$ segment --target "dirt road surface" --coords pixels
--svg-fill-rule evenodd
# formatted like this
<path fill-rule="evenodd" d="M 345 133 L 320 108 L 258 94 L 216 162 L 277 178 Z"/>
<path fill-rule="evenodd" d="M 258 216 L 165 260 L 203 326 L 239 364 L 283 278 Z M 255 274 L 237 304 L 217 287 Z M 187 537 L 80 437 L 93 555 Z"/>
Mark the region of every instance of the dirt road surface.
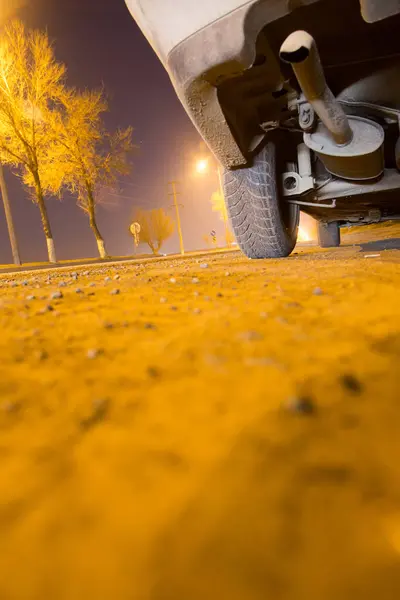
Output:
<path fill-rule="evenodd" d="M 238 253 L 168 261 L 0 277 L 0 599 L 5 600 L 392 600 L 400 596 L 400 226 L 386 225 L 344 235 L 341 249 L 301 248 L 289 259 L 277 261 L 249 261 Z"/>

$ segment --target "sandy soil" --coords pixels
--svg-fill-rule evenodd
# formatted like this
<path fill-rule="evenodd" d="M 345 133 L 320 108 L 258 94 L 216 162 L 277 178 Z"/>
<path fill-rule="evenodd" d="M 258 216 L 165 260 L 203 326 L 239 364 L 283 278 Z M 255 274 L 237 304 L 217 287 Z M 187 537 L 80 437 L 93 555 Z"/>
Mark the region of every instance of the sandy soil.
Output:
<path fill-rule="evenodd" d="M 0 277 L 0 600 L 295 600 L 393 600 L 400 597 L 400 242 L 399 226 L 346 234 L 344 248 L 326 251 L 308 247 L 282 261 L 249 261 L 238 254 L 75 270 Z"/>

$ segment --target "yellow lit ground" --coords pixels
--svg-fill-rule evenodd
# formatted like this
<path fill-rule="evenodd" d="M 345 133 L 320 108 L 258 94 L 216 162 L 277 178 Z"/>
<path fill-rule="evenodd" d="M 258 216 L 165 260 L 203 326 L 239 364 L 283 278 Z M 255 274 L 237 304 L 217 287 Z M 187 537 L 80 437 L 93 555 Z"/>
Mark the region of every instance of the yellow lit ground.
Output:
<path fill-rule="evenodd" d="M 240 253 L 137 264 L 73 269 L 0 276 L 0 600 L 299 600 L 394 600 L 400 597 L 400 227 L 383 227 L 345 235 L 343 248 L 326 251 L 306 246 L 286 261 L 248 261 Z M 50 297 L 62 291 L 62 299 Z"/>

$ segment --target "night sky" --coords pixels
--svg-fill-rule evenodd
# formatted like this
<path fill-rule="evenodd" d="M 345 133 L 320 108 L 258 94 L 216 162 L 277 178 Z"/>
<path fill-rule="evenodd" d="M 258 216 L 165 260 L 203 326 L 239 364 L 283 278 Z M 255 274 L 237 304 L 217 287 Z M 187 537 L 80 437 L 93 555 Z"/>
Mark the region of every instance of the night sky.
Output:
<path fill-rule="evenodd" d="M 46 29 L 55 46 L 56 58 L 66 64 L 68 71 L 68 84 L 80 88 L 96 88 L 104 86 L 110 105 L 110 111 L 104 119 L 109 130 L 130 125 L 134 128 L 134 140 L 140 150 L 133 160 L 132 174 L 121 182 L 120 197 L 108 196 L 107 205 L 98 209 L 99 223 L 110 254 L 116 256 L 132 254 L 132 239 L 127 231 L 136 208 L 167 208 L 173 217 L 167 182 L 172 179 L 179 181 L 180 201 L 185 205 L 181 212 L 185 246 L 189 249 L 205 247 L 202 237 L 214 229 L 222 235 L 223 228 L 218 216 L 211 211 L 210 196 L 218 187 L 217 175 L 213 171 L 202 177 L 196 176 L 193 169 L 195 158 L 204 152 L 204 145 L 176 97 L 166 72 L 133 20 L 123 0 L 28 0 L 16 15 L 29 27 Z M 61 202 L 55 198 L 48 198 L 47 202 L 58 259 L 97 256 L 96 245 L 85 214 L 75 206 L 75 199 L 65 194 Z M 27 192 L 7 167 L 6 174 L 22 260 L 26 262 L 45 260 L 47 256 L 44 236 L 41 227 L 39 210 L 30 200 Z M 11 263 L 11 255 L 2 206 L 0 212 L 0 263 Z M 165 245 L 165 252 L 176 251 L 179 247 L 176 233 Z"/>

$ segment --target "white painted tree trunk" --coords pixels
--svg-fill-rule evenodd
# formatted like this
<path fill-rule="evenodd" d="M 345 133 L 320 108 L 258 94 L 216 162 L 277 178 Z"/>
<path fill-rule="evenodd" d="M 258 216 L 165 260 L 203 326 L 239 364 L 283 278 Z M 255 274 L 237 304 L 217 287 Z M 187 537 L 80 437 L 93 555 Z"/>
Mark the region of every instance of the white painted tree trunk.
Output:
<path fill-rule="evenodd" d="M 52 238 L 46 238 L 48 255 L 49 261 L 51 263 L 55 263 L 57 262 L 56 257 L 54 242 Z"/>
<path fill-rule="evenodd" d="M 97 240 L 98 251 L 101 258 L 103 259 L 107 257 L 107 254 L 105 249 L 105 245 L 103 240 Z"/>

